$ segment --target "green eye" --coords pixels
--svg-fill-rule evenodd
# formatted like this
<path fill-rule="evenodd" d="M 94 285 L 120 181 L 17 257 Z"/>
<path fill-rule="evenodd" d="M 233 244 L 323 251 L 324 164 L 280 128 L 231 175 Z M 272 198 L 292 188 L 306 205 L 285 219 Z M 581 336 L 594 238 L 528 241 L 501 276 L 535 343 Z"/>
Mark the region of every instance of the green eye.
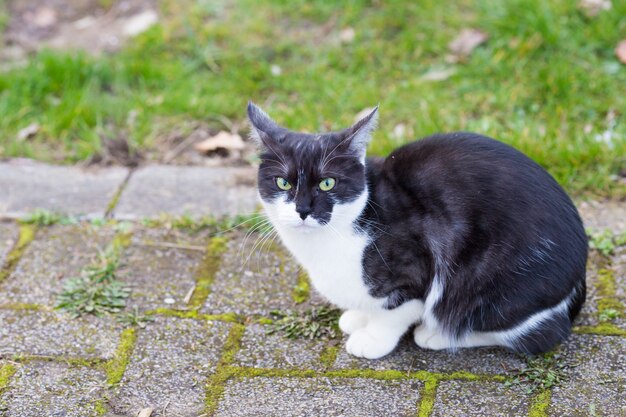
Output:
<path fill-rule="evenodd" d="M 331 178 L 325 178 L 320 182 L 319 186 L 322 191 L 328 191 L 332 189 L 335 185 L 336 182 L 335 179 Z"/>
<path fill-rule="evenodd" d="M 287 191 L 291 189 L 292 187 L 292 185 L 285 179 L 281 177 L 277 177 L 276 179 L 276 183 L 278 187 L 282 190 Z"/>

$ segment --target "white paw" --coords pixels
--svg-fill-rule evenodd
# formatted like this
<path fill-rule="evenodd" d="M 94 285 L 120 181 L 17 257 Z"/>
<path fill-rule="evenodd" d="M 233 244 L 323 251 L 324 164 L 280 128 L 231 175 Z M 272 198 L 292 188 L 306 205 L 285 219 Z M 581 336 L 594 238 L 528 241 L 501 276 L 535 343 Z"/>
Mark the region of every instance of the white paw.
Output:
<path fill-rule="evenodd" d="M 367 328 L 362 328 L 357 330 L 351 335 L 346 343 L 346 351 L 352 355 L 369 359 L 375 359 L 380 358 L 392 352 L 400 339 L 396 337 L 390 337 L 387 335 L 372 335 Z"/>
<path fill-rule="evenodd" d="M 438 330 L 429 328 L 422 324 L 414 329 L 414 340 L 416 344 L 420 347 L 424 349 L 438 350 L 447 349 L 452 347 L 451 342 L 449 338 L 445 336 Z"/>
<path fill-rule="evenodd" d="M 363 328 L 367 325 L 368 319 L 368 315 L 360 311 L 354 310 L 346 310 L 341 316 L 339 320 L 339 328 L 346 334 L 351 334 L 357 330 Z"/>

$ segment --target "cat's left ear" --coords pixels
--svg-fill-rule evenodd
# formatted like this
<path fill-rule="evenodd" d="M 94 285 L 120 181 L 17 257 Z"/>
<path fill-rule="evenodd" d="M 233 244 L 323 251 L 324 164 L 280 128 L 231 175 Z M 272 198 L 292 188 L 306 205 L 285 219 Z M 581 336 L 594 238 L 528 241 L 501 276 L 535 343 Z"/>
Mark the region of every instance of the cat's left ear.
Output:
<path fill-rule="evenodd" d="M 369 114 L 361 119 L 352 126 L 346 129 L 342 132 L 345 137 L 341 140 L 346 144 L 348 151 L 357 154 L 362 160 L 365 156 L 367 146 L 371 138 L 372 132 L 376 129 L 378 116 L 378 104 Z"/>

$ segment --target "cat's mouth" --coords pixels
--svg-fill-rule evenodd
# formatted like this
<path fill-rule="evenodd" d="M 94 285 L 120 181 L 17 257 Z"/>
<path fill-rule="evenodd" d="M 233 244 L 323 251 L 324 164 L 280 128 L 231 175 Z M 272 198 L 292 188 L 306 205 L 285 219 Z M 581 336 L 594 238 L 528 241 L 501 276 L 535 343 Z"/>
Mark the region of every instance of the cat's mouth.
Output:
<path fill-rule="evenodd" d="M 293 229 L 306 233 L 317 229 L 321 226 L 319 223 L 312 219 L 306 219 L 293 225 Z"/>

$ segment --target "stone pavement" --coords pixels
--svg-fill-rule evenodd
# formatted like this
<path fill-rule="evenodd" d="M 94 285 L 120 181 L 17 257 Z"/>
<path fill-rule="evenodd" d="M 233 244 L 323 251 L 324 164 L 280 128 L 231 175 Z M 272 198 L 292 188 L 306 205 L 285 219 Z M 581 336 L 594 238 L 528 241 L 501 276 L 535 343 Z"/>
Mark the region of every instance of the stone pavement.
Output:
<path fill-rule="evenodd" d="M 324 304 L 314 293 L 310 294 L 302 273 L 279 245 L 263 240 L 264 236 L 241 227 L 217 235 L 214 227 L 196 228 L 193 218 L 249 213 L 255 209 L 254 172 L 245 168 L 213 169 L 159 166 L 141 168 L 133 172 L 118 168 L 85 171 L 74 167 L 55 167 L 20 160 L 0 164 L 0 290 L 0 416 L 134 416 L 149 407 L 156 416 L 626 416 L 626 246 L 608 247 L 606 256 L 593 250 L 588 273 L 589 299 L 572 337 L 557 350 L 564 380 L 559 386 L 528 391 L 529 383 L 509 383 L 528 373 L 529 359 L 496 348 L 465 350 L 456 353 L 423 351 L 406 340 L 387 358 L 371 361 L 351 357 L 344 352 L 342 339 L 290 339 L 280 332 L 270 333 L 274 310 L 303 314 Z M 123 313 L 75 318 L 54 306 L 67 281 L 94 263 L 99 253 L 109 244 L 119 249 L 118 279 L 132 290 Z M 610 228 L 615 233 L 626 231 L 626 204 L 615 202 L 579 204 L 589 227 Z M 38 208 L 85 216 L 78 219 L 23 223 L 16 220 Z M 547 380 L 559 370 L 551 367 L 537 379 Z M 116 318 L 131 315 L 138 320 L 121 322 Z M 185 218 L 158 217 L 163 212 Z"/>

